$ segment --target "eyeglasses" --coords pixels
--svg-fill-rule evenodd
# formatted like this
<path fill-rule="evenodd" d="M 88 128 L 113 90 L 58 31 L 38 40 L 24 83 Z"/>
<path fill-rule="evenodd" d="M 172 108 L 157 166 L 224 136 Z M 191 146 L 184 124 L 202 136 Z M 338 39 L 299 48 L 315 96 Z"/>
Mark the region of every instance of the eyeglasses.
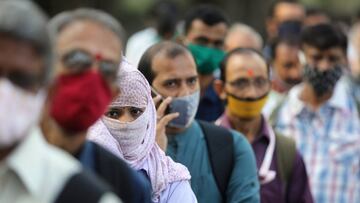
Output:
<path fill-rule="evenodd" d="M 258 77 L 251 80 L 249 79 L 243 79 L 245 78 L 238 79 L 234 81 L 228 82 L 227 83 L 233 87 L 239 90 L 245 90 L 253 86 L 258 89 L 261 90 L 268 88 L 270 85 L 270 81 L 267 79 L 262 77 Z"/>
<path fill-rule="evenodd" d="M 116 79 L 116 76 L 118 71 L 119 63 L 111 60 L 104 59 L 103 60 L 101 55 L 94 56 L 88 52 L 84 50 L 79 49 L 75 49 L 63 55 L 61 59 L 62 63 L 69 69 L 74 72 L 82 72 L 89 69 L 96 63 L 101 73 L 104 77 L 106 79 L 111 81 Z"/>

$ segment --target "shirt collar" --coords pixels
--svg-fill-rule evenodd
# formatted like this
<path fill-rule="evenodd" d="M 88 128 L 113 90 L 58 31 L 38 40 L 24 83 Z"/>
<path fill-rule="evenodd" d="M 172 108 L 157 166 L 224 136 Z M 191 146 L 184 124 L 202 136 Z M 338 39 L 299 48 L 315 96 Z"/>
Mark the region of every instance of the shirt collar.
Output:
<path fill-rule="evenodd" d="M 334 89 L 334 91 L 332 97 L 322 106 L 328 106 L 336 109 L 340 109 L 342 111 L 352 111 L 348 108 L 347 103 L 347 92 L 348 92 L 343 76 L 337 83 Z M 304 110 L 306 106 L 304 102 L 300 100 L 300 94 L 304 87 L 304 83 L 302 83 L 292 88 L 289 93 L 289 100 L 288 100 L 290 108 L 290 112 L 288 113 L 294 117 L 298 115 Z"/>
<path fill-rule="evenodd" d="M 257 135 L 254 141 L 255 142 L 260 140 L 264 138 L 268 141 L 270 140 L 269 131 L 267 127 L 267 122 L 263 115 L 261 117 L 261 126 L 260 130 Z M 228 129 L 233 129 L 233 127 L 230 122 L 228 115 L 226 113 L 222 113 L 224 114 L 214 123 L 217 125 L 224 127 Z"/>
<path fill-rule="evenodd" d="M 5 161 L 10 170 L 14 171 L 22 182 L 28 191 L 32 194 L 36 195 L 41 189 L 41 182 L 44 178 L 44 174 L 42 173 L 44 164 L 46 164 L 43 157 L 47 152 L 47 144 L 39 128 L 34 128 L 31 132 L 14 150 Z"/>

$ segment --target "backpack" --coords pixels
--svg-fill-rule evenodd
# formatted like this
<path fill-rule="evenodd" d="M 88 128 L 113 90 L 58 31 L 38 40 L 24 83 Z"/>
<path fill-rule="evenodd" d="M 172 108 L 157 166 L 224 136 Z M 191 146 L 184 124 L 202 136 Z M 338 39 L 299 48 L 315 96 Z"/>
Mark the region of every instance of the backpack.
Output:
<path fill-rule="evenodd" d="M 234 165 L 234 148 L 233 139 L 232 135 L 230 131 L 224 128 L 220 127 L 208 122 L 202 121 L 198 121 L 199 124 L 204 134 L 208 149 L 209 157 L 216 183 L 219 190 L 222 196 L 223 202 L 226 202 L 226 191 L 232 172 Z"/>

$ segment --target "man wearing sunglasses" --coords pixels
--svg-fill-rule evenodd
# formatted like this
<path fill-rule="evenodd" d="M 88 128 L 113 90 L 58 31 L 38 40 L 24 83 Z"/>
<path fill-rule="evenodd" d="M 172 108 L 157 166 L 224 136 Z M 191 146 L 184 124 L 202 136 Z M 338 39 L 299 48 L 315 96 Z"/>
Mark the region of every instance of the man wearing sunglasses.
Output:
<path fill-rule="evenodd" d="M 309 186 L 304 162 L 296 148 L 294 141 L 288 138 L 276 134 L 268 123 L 261 114 L 262 109 L 266 101 L 271 88 L 271 83 L 269 77 L 269 68 L 264 57 L 259 53 L 253 49 L 239 48 L 228 53 L 221 65 L 221 79 L 215 81 L 215 89 L 220 97 L 228 102 L 224 113 L 215 123 L 227 128 L 236 130 L 245 135 L 251 144 L 256 156 L 259 180 L 261 184 L 260 191 L 260 198 L 262 203 L 278 202 L 279 203 L 295 202 L 308 203 L 313 202 Z"/>
<path fill-rule="evenodd" d="M 123 33 L 121 25 L 111 16 L 101 11 L 93 9 L 78 9 L 78 10 L 61 13 L 51 20 L 49 26 L 55 47 L 56 59 L 55 57 L 56 77 L 46 104 L 47 107 L 43 117 L 42 128 L 45 136 L 49 143 L 53 144 L 63 149 L 71 154 L 81 162 L 85 168 L 89 169 L 111 185 L 114 191 L 126 202 L 150 202 L 150 187 L 143 174 L 137 174 L 121 160 L 95 143 L 86 140 L 87 129 L 100 118 L 113 98 L 117 96 L 119 92 L 116 83 L 117 75 L 120 63 L 127 65 L 126 60 L 122 62 L 122 37 Z"/>

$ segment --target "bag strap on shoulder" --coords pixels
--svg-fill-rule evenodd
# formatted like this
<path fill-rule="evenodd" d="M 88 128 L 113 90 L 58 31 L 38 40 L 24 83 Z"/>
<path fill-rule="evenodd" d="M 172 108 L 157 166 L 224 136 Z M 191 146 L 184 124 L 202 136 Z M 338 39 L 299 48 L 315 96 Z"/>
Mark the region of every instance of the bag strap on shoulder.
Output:
<path fill-rule="evenodd" d="M 216 182 L 219 189 L 225 202 L 226 198 L 226 192 L 227 186 L 231 176 L 234 165 L 234 148 L 233 139 L 232 135 L 230 131 L 226 129 L 207 122 L 202 121 L 198 121 L 201 128 L 204 134 L 207 144 L 209 155 L 209 157 Z"/>

